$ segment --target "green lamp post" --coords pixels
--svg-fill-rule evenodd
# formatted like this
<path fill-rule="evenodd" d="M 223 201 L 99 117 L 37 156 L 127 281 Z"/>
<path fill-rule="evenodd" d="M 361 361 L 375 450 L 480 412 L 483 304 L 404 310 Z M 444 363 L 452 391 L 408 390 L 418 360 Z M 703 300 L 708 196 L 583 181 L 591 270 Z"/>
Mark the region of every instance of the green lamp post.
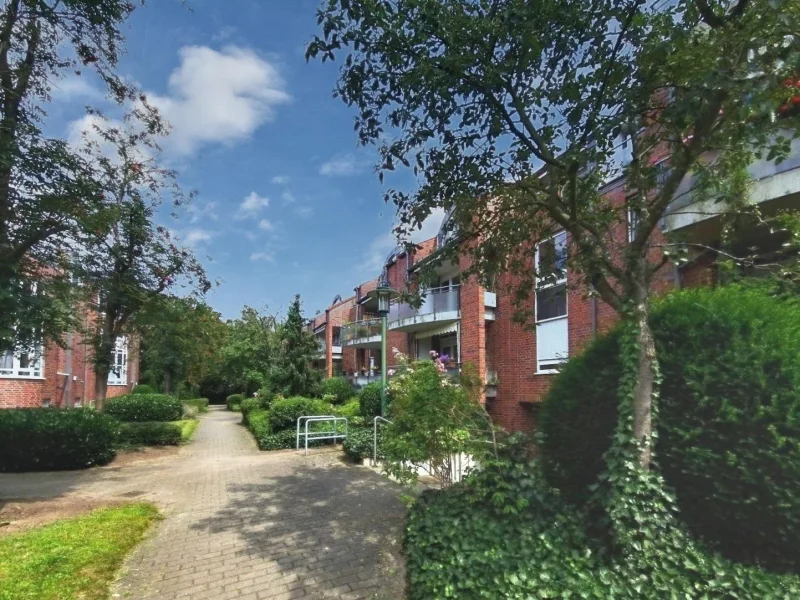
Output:
<path fill-rule="evenodd" d="M 390 303 L 390 299 L 392 291 L 384 277 L 382 277 L 376 290 L 378 306 L 377 312 L 381 319 L 381 415 L 386 419 L 387 411 L 387 326 Z"/>

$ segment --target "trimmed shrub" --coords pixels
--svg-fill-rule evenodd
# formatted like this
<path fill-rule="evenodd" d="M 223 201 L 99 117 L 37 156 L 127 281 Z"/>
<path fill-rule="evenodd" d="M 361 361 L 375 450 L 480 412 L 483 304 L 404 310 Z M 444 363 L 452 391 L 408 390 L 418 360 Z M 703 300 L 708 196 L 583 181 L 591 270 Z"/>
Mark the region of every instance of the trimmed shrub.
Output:
<path fill-rule="evenodd" d="M 277 432 L 285 429 L 295 429 L 298 417 L 306 415 L 332 415 L 334 410 L 332 406 L 318 399 L 307 398 L 298 396 L 275 401 L 270 408 L 270 422 L 273 432 Z"/>
<path fill-rule="evenodd" d="M 9 472 L 79 469 L 108 463 L 115 456 L 115 446 L 119 432 L 119 423 L 111 417 L 89 408 L 62 410 L 49 408 L 37 409 L 0 409 L 0 471 Z"/>
<path fill-rule="evenodd" d="M 183 407 L 183 419 L 191 420 L 196 419 L 199 414 L 198 407 L 184 404 Z"/>
<path fill-rule="evenodd" d="M 193 398 L 182 400 L 182 404 L 195 407 L 200 414 L 208 412 L 209 399 L 205 398 Z"/>
<path fill-rule="evenodd" d="M 242 414 L 242 421 L 246 426 L 248 423 L 248 414 L 253 411 L 262 409 L 261 403 L 260 399 L 256 398 L 246 398 L 241 402 L 240 407 L 240 411 Z"/>
<path fill-rule="evenodd" d="M 372 421 L 375 417 L 380 415 L 381 411 L 381 382 L 371 382 L 365 386 L 359 391 L 358 398 L 360 404 L 361 416 L 367 421 Z"/>
<path fill-rule="evenodd" d="M 342 445 L 344 451 L 349 458 L 356 462 L 360 462 L 366 458 L 372 459 L 374 452 L 374 430 L 370 427 L 359 427 L 350 429 L 347 436 Z M 381 457 L 381 431 L 379 428 L 378 437 L 378 456 Z"/>
<path fill-rule="evenodd" d="M 122 423 L 120 432 L 119 441 L 121 446 L 155 446 L 178 445 L 182 440 L 182 430 L 180 426 L 174 423 L 164 422 L 132 422 L 128 423 Z"/>
<path fill-rule="evenodd" d="M 256 437 L 257 444 L 261 450 L 265 451 L 287 449 L 292 449 L 296 447 L 296 431 L 289 429 L 273 433 L 266 433 Z M 313 445 L 310 442 L 309 446 Z"/>
<path fill-rule="evenodd" d="M 128 422 L 173 421 L 181 419 L 183 412 L 183 405 L 180 400 L 171 396 L 159 394 L 130 394 L 109 399 L 104 412 L 121 421 Z"/>
<path fill-rule="evenodd" d="M 131 393 L 134 394 L 153 394 L 157 393 L 157 390 L 151 386 L 146 384 L 139 384 L 134 387 Z"/>
<path fill-rule="evenodd" d="M 271 432 L 269 420 L 269 415 L 268 411 L 261 409 L 256 409 L 249 412 L 247 416 L 247 424 L 255 439 L 260 449 L 262 445 L 262 440 L 271 435 Z"/>
<path fill-rule="evenodd" d="M 281 397 L 269 388 L 265 386 L 260 389 L 256 392 L 256 396 L 261 402 L 261 406 L 265 409 L 269 409 L 273 401 Z"/>
<path fill-rule="evenodd" d="M 721 288 L 690 290 L 670 295 L 653 307 L 651 320 L 663 378 L 658 405 L 656 460 L 668 484 L 675 490 L 681 517 L 693 532 L 731 558 L 780 568 L 796 568 L 800 550 L 800 306 L 770 296 L 762 290 L 730 286 Z M 583 355 L 571 360 L 556 380 L 542 407 L 541 428 L 547 478 L 571 501 L 583 504 L 603 467 L 603 454 L 609 446 L 617 414 L 617 387 L 620 374 L 619 329 L 593 343 Z"/>
<path fill-rule="evenodd" d="M 245 400 L 245 396 L 241 394 L 234 394 L 227 397 L 226 402 L 228 410 L 235 412 L 240 410 L 241 403 Z"/>
<path fill-rule="evenodd" d="M 360 402 L 356 399 L 354 399 L 341 406 L 334 407 L 334 414 L 338 416 L 345 417 L 351 422 L 355 418 L 360 417 Z"/>
<path fill-rule="evenodd" d="M 343 377 L 332 377 L 322 381 L 321 386 L 321 395 L 324 396 L 330 395 L 334 398 L 330 401 L 334 404 L 343 404 L 352 398 L 357 395 L 355 388 L 347 378 Z"/>

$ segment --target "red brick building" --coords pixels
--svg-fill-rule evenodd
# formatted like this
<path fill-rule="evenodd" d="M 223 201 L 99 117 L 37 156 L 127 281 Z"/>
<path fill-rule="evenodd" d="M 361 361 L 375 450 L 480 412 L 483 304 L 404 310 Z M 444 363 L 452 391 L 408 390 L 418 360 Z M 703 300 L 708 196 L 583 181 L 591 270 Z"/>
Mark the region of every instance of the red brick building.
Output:
<path fill-rule="evenodd" d="M 95 375 L 91 362 L 92 348 L 80 333 L 74 332 L 63 335 L 64 348 L 52 342 L 33 352 L 0 352 L 0 408 L 40 407 L 47 406 L 59 407 L 90 406 L 95 400 Z M 113 358 L 115 367 L 108 379 L 107 397 L 111 398 L 130 392 L 138 379 L 139 363 L 135 337 L 123 336 L 117 340 Z"/>
<path fill-rule="evenodd" d="M 450 368 L 455 374 L 464 363 L 472 363 L 486 384 L 485 405 L 497 424 L 511 430 L 535 428 L 537 408 L 562 363 L 580 352 L 589 340 L 615 323 L 617 317 L 611 307 L 589 294 L 576 275 L 565 269 L 562 279 L 537 283 L 537 289 L 531 293 L 529 308 L 533 317 L 532 327 L 524 327 L 512 319 L 515 308 L 510 295 L 486 289 L 473 280 L 461 277 L 468 265 L 465 255 L 457 263 L 446 263 L 435 267 L 437 282 L 427 290 L 421 307 L 394 302 L 388 320 L 387 348 L 396 348 L 416 359 L 429 359 L 431 350 L 448 357 Z M 355 364 L 354 371 L 343 369 L 358 385 L 380 378 L 380 324 L 375 313 L 377 306 L 373 291 L 377 285 L 378 277 L 355 288 L 350 320 L 342 325 L 340 341 L 344 364 Z M 788 207 L 800 207 L 800 141 L 795 140 L 790 158 L 779 164 L 762 159 L 749 167 L 751 179 L 751 203 L 757 203 L 765 214 Z M 665 233 L 679 233 L 685 240 L 701 243 L 712 249 L 720 243 L 720 206 L 710 201 L 702 204 L 692 197 L 693 179 L 688 175 L 681 185 L 655 239 Z M 448 242 L 448 229 L 443 222 L 439 236 L 421 243 L 415 252 L 407 253 L 399 247 L 387 257 L 383 273 L 392 289 L 403 290 L 412 285 L 418 262 Z M 682 268 L 666 265 L 653 285 L 657 291 L 715 283 L 714 251 L 696 252 Z M 570 241 L 563 231 L 532 246 L 531 265 L 546 254 L 557 261 L 563 261 Z M 627 189 L 623 178 L 608 183 L 602 191 L 612 205 L 625 212 Z M 765 246 L 776 242 L 755 229 L 746 244 Z M 621 224 L 613 235 L 621 248 L 628 242 L 629 225 Z M 507 276 L 498 280 L 498 290 L 507 289 L 512 282 Z M 352 348 L 356 356 L 345 359 Z M 387 363 L 394 364 L 391 353 Z"/>

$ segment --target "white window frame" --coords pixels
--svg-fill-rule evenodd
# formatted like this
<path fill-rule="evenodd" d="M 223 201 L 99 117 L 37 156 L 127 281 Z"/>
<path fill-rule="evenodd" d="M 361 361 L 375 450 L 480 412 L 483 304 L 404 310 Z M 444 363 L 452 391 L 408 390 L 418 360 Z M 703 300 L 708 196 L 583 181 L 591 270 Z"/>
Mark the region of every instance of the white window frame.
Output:
<path fill-rule="evenodd" d="M 558 278 L 554 281 L 549 277 L 542 279 L 538 275 L 540 260 L 540 246 L 553 240 L 558 247 L 559 243 L 559 238 L 563 238 L 563 244 L 566 249 L 567 241 L 566 230 L 563 230 L 543 240 L 536 244 L 535 255 L 535 266 L 537 271 L 534 294 L 534 315 L 535 325 L 562 320 L 568 320 L 569 312 L 569 297 L 567 291 L 567 271 L 566 264 L 559 274 Z M 565 314 L 561 316 L 539 320 L 538 315 L 538 291 L 563 285 L 565 289 Z M 539 358 L 538 336 L 537 338 L 537 353 L 536 360 L 537 374 L 551 374 L 558 373 L 566 360 L 541 362 Z M 567 325 L 567 349 L 569 344 L 569 334 Z"/>
<path fill-rule="evenodd" d="M 640 212 L 634 208 L 627 204 L 626 212 L 627 216 L 626 220 L 627 236 L 628 243 L 632 243 L 635 238 L 637 228 L 641 218 Z"/>
<path fill-rule="evenodd" d="M 128 337 L 123 335 L 116 338 L 114 348 L 112 352 L 112 369 L 109 371 L 107 384 L 110 386 L 128 386 Z"/>
<path fill-rule="evenodd" d="M 7 351 L 0 354 L 0 365 L 4 365 L 9 352 L 12 356 L 12 364 L 10 369 L 0 366 L 0 378 L 9 379 L 20 379 L 45 380 L 45 372 L 44 347 L 40 346 L 34 351 L 28 353 L 33 355 L 29 359 L 29 366 L 25 368 L 22 367 L 21 362 L 22 353 L 11 351 Z"/>

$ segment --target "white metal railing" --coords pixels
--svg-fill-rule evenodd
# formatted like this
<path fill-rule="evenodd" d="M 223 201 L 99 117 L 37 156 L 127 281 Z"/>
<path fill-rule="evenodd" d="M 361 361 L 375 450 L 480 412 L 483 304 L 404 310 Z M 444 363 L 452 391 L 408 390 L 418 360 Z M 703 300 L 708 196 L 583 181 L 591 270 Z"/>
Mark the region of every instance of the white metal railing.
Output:
<path fill-rule="evenodd" d="M 299 450 L 301 434 L 304 438 L 305 446 L 305 453 L 307 456 L 308 444 L 309 441 L 332 439 L 333 440 L 342 439 L 346 439 L 348 432 L 348 420 L 344 417 L 338 417 L 331 415 L 307 415 L 297 418 L 297 424 L 296 449 Z M 318 422 L 333 422 L 333 431 L 308 431 L 309 423 L 315 423 Z M 340 434 L 338 424 L 344 422 L 344 433 Z M 301 432 L 301 423 L 305 426 L 304 431 Z"/>
<path fill-rule="evenodd" d="M 406 303 L 396 303 L 391 304 L 388 319 L 390 323 L 396 321 L 423 315 L 453 312 L 460 310 L 460 286 L 456 285 L 437 288 L 432 288 L 425 291 L 425 296 L 420 307 L 416 308 Z"/>

